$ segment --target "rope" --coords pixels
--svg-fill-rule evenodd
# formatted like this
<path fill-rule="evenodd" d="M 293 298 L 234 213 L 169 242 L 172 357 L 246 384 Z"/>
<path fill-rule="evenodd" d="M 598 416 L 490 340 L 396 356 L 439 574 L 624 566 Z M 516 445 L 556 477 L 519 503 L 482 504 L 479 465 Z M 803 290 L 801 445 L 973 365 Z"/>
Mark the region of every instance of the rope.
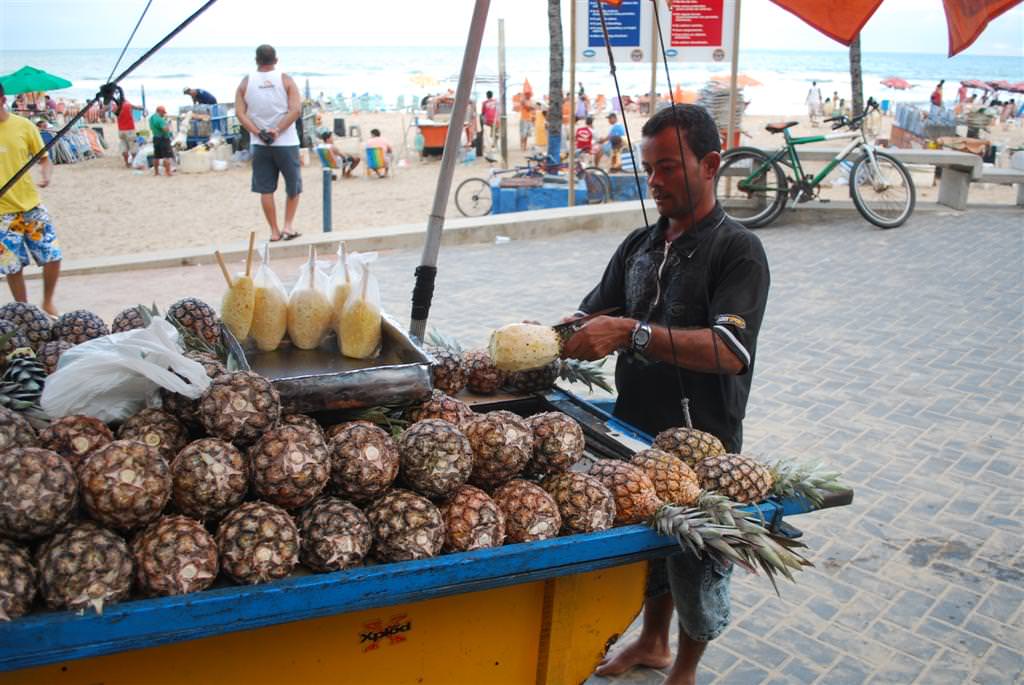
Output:
<path fill-rule="evenodd" d="M 616 94 L 622 112 L 623 124 L 626 134 L 627 143 L 633 163 L 633 171 L 645 226 L 650 227 L 644 200 L 644 195 L 639 175 L 639 168 L 632 145 L 628 122 L 622 100 L 615 61 L 606 24 L 603 6 L 603 0 L 598 0 L 597 4 L 604 40 L 609 61 L 610 72 L 615 86 Z"/>
<path fill-rule="evenodd" d="M 97 93 L 79 112 L 72 120 L 68 123 L 6 182 L 0 190 L 0 198 L 26 173 L 48 153 L 86 113 L 90 108 L 102 99 L 108 104 L 112 101 L 118 102 L 119 97 L 123 99 L 120 88 L 117 84 L 130 74 L 214 4 L 218 0 L 208 0 L 197 11 L 192 14 L 112 81 L 103 85 Z"/>
<path fill-rule="evenodd" d="M 120 63 L 126 51 L 130 45 L 149 8 L 152 3 L 152 0 L 148 0 L 144 9 L 130 35 L 108 77 L 107 82 L 109 82 Z"/>

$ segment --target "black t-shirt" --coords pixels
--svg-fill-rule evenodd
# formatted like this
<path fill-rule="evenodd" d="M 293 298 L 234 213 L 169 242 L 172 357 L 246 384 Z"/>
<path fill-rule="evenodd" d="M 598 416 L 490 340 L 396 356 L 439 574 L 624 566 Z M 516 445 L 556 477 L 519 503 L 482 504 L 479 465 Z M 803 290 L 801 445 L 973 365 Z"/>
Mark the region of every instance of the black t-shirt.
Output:
<path fill-rule="evenodd" d="M 217 104 L 217 99 L 209 92 L 202 89 L 195 89 L 195 101 L 197 104 L 212 105 Z"/>
<path fill-rule="evenodd" d="M 585 313 L 618 306 L 626 317 L 677 328 L 713 328 L 717 341 L 732 350 L 745 367 L 739 375 L 711 374 L 680 369 L 694 427 L 716 435 L 732 453 L 742 448 L 742 425 L 753 372 L 757 336 L 764 313 L 770 281 L 767 259 L 758 236 L 726 216 L 718 204 L 693 230 L 686 232 L 667 247 L 664 237 L 668 219 L 662 218 L 655 226 L 636 229 L 620 244 L 605 270 L 602 280 L 584 299 L 579 308 Z M 614 415 L 653 435 L 669 427 L 684 425 L 676 372 L 673 366 L 629 351 L 620 352 L 616 368 L 617 400 Z"/>

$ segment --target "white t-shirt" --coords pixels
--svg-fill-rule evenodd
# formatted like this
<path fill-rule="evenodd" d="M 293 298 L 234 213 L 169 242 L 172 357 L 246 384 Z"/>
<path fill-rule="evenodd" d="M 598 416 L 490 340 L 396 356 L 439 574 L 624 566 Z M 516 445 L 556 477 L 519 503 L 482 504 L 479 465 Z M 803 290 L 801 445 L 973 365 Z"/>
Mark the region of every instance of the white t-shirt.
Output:
<path fill-rule="evenodd" d="M 288 111 L 288 98 L 283 79 L 283 73 L 272 70 L 263 72 L 259 71 L 249 74 L 245 94 L 248 117 L 261 129 L 275 128 Z M 299 140 L 294 121 L 286 130 L 282 132 L 272 144 L 274 146 L 299 146 Z M 251 138 L 252 145 L 265 145 L 257 136 Z"/>

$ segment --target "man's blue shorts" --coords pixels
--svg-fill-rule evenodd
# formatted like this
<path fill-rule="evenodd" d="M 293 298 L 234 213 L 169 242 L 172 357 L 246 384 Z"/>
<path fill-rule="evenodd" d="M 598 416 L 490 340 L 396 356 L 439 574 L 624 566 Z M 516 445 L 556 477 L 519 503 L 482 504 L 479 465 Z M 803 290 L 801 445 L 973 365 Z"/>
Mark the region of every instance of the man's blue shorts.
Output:
<path fill-rule="evenodd" d="M 279 174 L 284 177 L 287 197 L 294 197 L 302 192 L 302 182 L 300 168 L 299 146 L 272 146 L 253 144 L 251 148 L 252 152 L 252 172 L 251 189 L 253 193 L 268 194 L 274 193 L 277 188 Z"/>
<path fill-rule="evenodd" d="M 5 214 L 0 214 L 0 274 L 4 275 L 17 273 L 30 264 L 30 255 L 39 266 L 61 260 L 62 254 L 58 239 L 50 218 L 46 210 L 41 204 L 27 211 Z"/>
<path fill-rule="evenodd" d="M 663 560 L 659 559 L 651 560 L 649 564 L 646 593 L 648 599 L 671 591 L 681 630 L 692 640 L 706 642 L 713 640 L 721 634 L 729 624 L 731 619 L 730 587 L 732 570 L 732 564 L 724 566 L 706 555 L 702 560 L 691 552 L 672 555 Z"/>

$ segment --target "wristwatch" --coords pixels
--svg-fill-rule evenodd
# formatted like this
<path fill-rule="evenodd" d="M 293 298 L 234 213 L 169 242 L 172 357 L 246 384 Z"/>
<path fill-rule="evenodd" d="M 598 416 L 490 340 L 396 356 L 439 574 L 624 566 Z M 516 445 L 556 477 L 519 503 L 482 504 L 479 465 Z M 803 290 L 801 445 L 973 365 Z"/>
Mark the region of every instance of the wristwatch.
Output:
<path fill-rule="evenodd" d="M 652 327 L 647 323 L 639 321 L 634 326 L 631 333 L 630 340 L 631 349 L 636 352 L 643 353 L 649 345 L 652 338 Z"/>

